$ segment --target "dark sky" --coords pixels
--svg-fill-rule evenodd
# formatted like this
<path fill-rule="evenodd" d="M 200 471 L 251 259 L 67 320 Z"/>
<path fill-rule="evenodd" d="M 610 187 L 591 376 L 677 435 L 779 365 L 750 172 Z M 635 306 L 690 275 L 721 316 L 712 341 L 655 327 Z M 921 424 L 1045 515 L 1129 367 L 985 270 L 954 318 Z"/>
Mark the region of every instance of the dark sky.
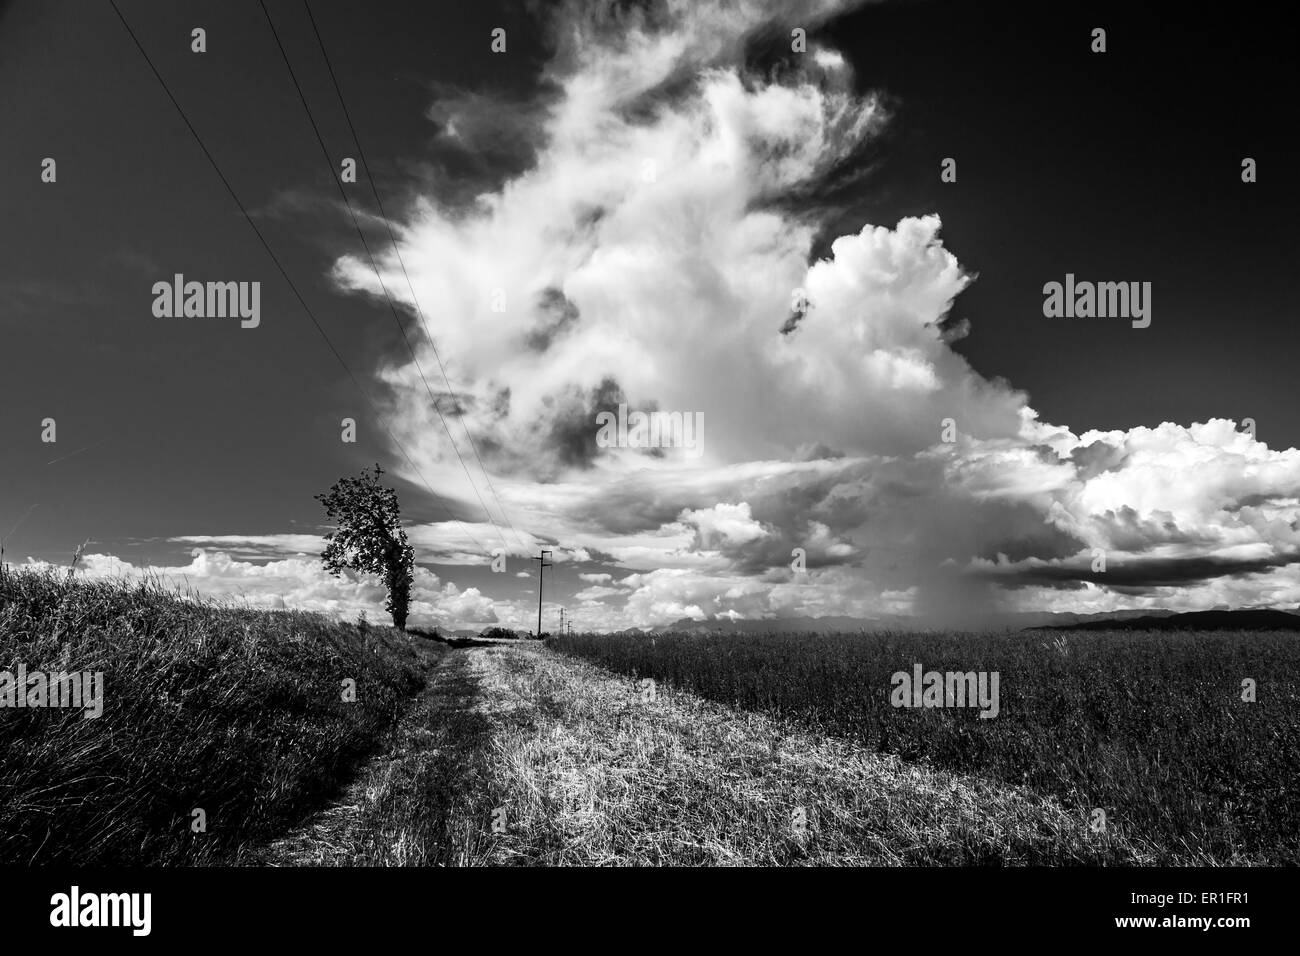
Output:
<path fill-rule="evenodd" d="M 894 118 L 868 158 L 869 172 L 836 195 L 826 237 L 938 211 L 946 245 L 980 279 L 957 299 L 954 315 L 971 319 L 974 332 L 956 347 L 983 376 L 1008 378 L 1044 418 L 1079 430 L 1250 416 L 1273 449 L 1300 445 L 1294 408 L 1296 163 L 1293 35 L 1281 5 L 1241 4 L 1203 16 L 1183 4 L 917 1 L 869 4 L 824 29 L 853 65 L 859 87 L 884 93 Z M 15 1 L 0 5 L 0 171 L 5 228 L 0 240 L 0 534 L 35 503 L 7 554 L 60 561 L 85 538 L 128 560 L 173 560 L 189 550 L 157 540 L 183 534 L 264 534 L 320 530 L 320 507 L 310 498 L 340 475 L 392 454 L 372 426 L 353 447 L 337 440 L 341 416 L 367 421 L 364 405 L 276 272 L 107 3 Z M 121 1 L 120 8 L 338 348 L 362 381 L 401 344 L 387 310 L 337 292 L 326 275 L 335 258 L 357 246 L 311 132 L 257 3 Z M 312 3 L 383 195 L 398 209 L 414 188 L 454 190 L 455 157 L 437 156 L 428 114 L 444 85 L 524 98 L 534 87 L 547 44 L 521 4 Z M 263 325 L 155 320 L 151 286 L 179 271 L 188 277 L 261 279 Z M 1140 331 L 1121 321 L 1049 321 L 1042 316 L 1042 285 L 1072 272 L 1081 278 L 1152 282 L 1153 325 Z M 300 3 L 268 4 L 333 154 L 352 155 L 350 139 Z M 405 494 L 407 517 L 431 521 L 443 515 L 423 494 Z M 492 57 L 486 37 L 495 25 L 509 28 L 511 56 Z M 1246 155 L 1258 160 L 1259 183 L 1243 185 L 1239 165 Z M 190 29 L 207 28 L 208 53 L 190 53 Z M 40 421 L 57 419 L 58 445 L 40 443 Z M 958 183 L 938 181 L 943 157 L 958 160 Z M 1107 29 L 1109 52 L 1090 53 L 1090 30 Z M 40 183 L 40 161 L 57 159 L 58 183 Z"/>
<path fill-rule="evenodd" d="M 135 557 L 134 540 L 189 533 L 265 532 L 319 524 L 319 505 L 310 498 L 340 474 L 389 456 L 373 428 L 362 428 L 355 447 L 337 440 L 342 416 L 364 417 L 364 404 L 276 272 L 107 3 L 8 3 L 0 23 L 0 150 L 7 222 L 0 262 L 0 317 L 5 356 L 0 444 L 5 449 L 1 520 L 8 528 L 31 502 L 40 502 L 10 547 L 56 561 L 87 537 Z M 350 366 L 365 383 L 379 356 L 402 347 L 389 312 L 331 291 L 325 275 L 336 256 L 357 246 L 350 224 L 322 204 L 337 199 L 302 108 L 257 3 L 125 2 L 120 5 L 155 64 Z M 466 35 L 487 36 L 493 25 L 519 26 L 511 69 L 531 77 L 527 21 L 487 4 L 467 5 L 453 17 L 427 4 L 380 5 L 359 20 L 355 5 L 323 2 L 312 6 L 383 195 L 401 198 L 424 156 L 433 83 L 508 88 L 517 81 Z M 230 323 L 170 322 L 152 317 L 152 284 L 177 272 L 199 280 L 245 277 L 263 281 L 262 325 L 254 331 Z M 328 143 L 343 156 L 356 153 L 300 3 L 272 3 L 273 15 Z M 40 162 L 47 155 L 58 160 L 58 183 L 40 183 Z M 190 30 L 207 28 L 208 53 L 190 52 Z M 40 443 L 40 421 L 57 420 L 57 446 Z M 411 496 L 410 518 L 443 517 Z M 99 446 L 51 466 L 45 462 L 101 441 Z"/>
<path fill-rule="evenodd" d="M 958 347 L 984 375 L 1005 377 L 1030 393 L 1031 403 L 1046 420 L 1102 429 L 1252 416 L 1272 448 L 1300 445 L 1300 422 L 1294 415 L 1295 281 L 1296 135 L 1287 117 L 1296 92 L 1296 65 L 1285 8 L 1251 4 L 1198 16 L 1196 6 L 1143 3 L 968 3 L 939 0 L 867 7 L 835 24 L 830 31 L 850 52 L 862 84 L 896 96 L 897 118 L 885 143 L 880 173 L 843 218 L 846 226 L 865 215 L 874 222 L 934 210 L 942 214 L 946 244 L 980 277 L 953 310 L 971 319 L 973 334 Z M 1153 282 L 1154 323 L 1141 331 L 1117 322 L 1050 322 L 1042 319 L 1042 285 L 1067 273 L 1098 280 L 1141 280 Z M 958 183 L 942 184 L 935 173 L 943 156 L 958 159 Z M 1108 51 L 1093 55 L 1088 41 L 1093 27 L 1107 28 Z M 1258 161 L 1259 182 L 1242 184 L 1240 162 L 1247 155 Z"/>

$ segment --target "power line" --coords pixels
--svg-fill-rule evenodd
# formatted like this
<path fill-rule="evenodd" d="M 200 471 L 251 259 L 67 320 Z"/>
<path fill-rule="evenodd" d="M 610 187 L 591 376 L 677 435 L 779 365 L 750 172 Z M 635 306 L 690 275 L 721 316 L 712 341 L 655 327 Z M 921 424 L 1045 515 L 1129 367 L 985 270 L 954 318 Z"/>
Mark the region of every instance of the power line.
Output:
<path fill-rule="evenodd" d="M 345 116 L 368 182 L 385 225 L 393 248 L 409 290 L 419 318 L 448 390 L 454 397 L 456 393 L 453 387 L 407 270 L 390 220 L 386 213 L 376 182 L 372 174 L 340 85 L 307 0 L 302 1 L 340 104 Z M 520 547 L 524 545 L 491 481 L 490 475 L 484 464 L 467 422 L 461 417 L 461 422 L 471 448 L 500 511 Z"/>
<path fill-rule="evenodd" d="M 505 549 L 509 551 L 509 545 L 483 499 L 457 446 L 417 357 L 378 267 L 372 251 L 359 224 L 347 193 L 339 179 L 333 172 L 333 162 L 286 51 L 263 0 L 258 1 L 309 122 L 331 175 L 348 211 L 358 237 L 366 253 L 389 308 L 390 312 L 424 384 L 436 413 L 446 432 L 453 449 L 486 516 L 498 534 Z"/>
<path fill-rule="evenodd" d="M 4 541 L 12 537 L 17 531 L 31 512 L 40 505 L 37 503 L 32 503 L 23 513 L 8 533 L 4 536 L 0 538 L 0 569 L 3 565 Z"/>
<path fill-rule="evenodd" d="M 488 550 L 451 512 L 447 505 L 433 488 L 396 438 L 370 396 L 362 386 L 315 316 L 260 229 L 254 221 L 151 59 L 114 0 L 109 0 L 110 4 L 137 48 L 211 166 L 257 237 L 314 327 L 365 401 L 376 419 L 433 497 L 457 526 L 484 552 Z"/>
<path fill-rule="evenodd" d="M 285 67 L 289 72 L 289 77 L 294 84 L 294 89 L 298 94 L 298 101 L 303 104 L 303 110 L 307 115 L 307 120 L 312 127 L 312 133 L 316 133 L 316 142 L 321 146 L 321 155 L 325 157 L 325 165 L 330 169 L 330 175 L 334 180 L 334 185 L 338 187 L 338 193 L 343 197 L 343 203 L 347 208 L 347 214 L 352 221 L 352 225 L 370 262 L 370 266 L 386 301 L 389 305 L 389 312 L 393 313 L 393 320 L 402 336 L 402 341 L 406 343 L 407 349 L 424 385 L 425 392 L 429 392 L 429 401 L 433 403 L 433 408 L 442 424 L 443 431 L 447 432 L 447 441 L 451 441 L 451 450 L 455 452 L 458 460 L 465 473 L 465 478 L 471 487 L 478 502 L 500 539 L 506 550 L 510 550 L 510 546 L 487 507 L 486 503 L 480 494 L 467 465 L 451 433 L 451 428 L 438 405 L 438 399 L 433 393 L 433 389 L 425 375 L 422 367 L 409 338 L 396 309 L 389 291 L 374 257 L 374 252 L 370 251 L 370 244 L 356 219 L 356 213 L 352 207 L 352 203 L 337 176 L 334 176 L 334 164 L 329 155 L 329 148 L 325 146 L 325 139 L 321 136 L 320 126 L 316 126 L 316 117 L 312 115 L 312 110 L 307 103 L 307 99 L 289 60 L 289 54 L 285 50 L 285 45 L 281 42 L 276 26 L 265 3 L 259 0 L 259 4 L 270 30 L 270 34 L 276 38 L 276 45 L 279 49 L 279 58 L 285 62 Z"/>
<path fill-rule="evenodd" d="M 112 436 L 104 438 L 97 442 L 46 462 L 47 465 L 57 463 L 89 450 L 96 448 L 108 441 Z"/>

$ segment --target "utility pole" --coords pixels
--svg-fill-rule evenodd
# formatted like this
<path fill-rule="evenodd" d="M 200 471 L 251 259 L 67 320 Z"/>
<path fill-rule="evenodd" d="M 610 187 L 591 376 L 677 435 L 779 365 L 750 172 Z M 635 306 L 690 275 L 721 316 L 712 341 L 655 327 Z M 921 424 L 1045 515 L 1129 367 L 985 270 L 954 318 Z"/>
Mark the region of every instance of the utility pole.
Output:
<path fill-rule="evenodd" d="M 545 568 L 554 566 L 547 562 L 547 556 L 553 552 L 549 549 L 541 549 L 539 557 L 530 559 L 539 561 L 539 584 L 538 615 L 538 624 L 536 637 L 540 640 L 542 633 L 542 603 L 544 572 Z"/>
<path fill-rule="evenodd" d="M 565 613 L 566 609 L 562 606 L 560 609 L 560 632 L 562 635 L 566 633 L 565 626 Z"/>

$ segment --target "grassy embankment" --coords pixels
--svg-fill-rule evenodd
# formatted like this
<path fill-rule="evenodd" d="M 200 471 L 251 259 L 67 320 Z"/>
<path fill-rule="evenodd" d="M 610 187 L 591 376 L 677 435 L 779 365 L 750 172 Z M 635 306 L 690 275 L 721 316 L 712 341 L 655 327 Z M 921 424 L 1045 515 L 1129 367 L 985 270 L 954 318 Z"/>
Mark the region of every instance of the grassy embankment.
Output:
<path fill-rule="evenodd" d="M 0 670 L 50 673 L 103 672 L 103 714 L 90 720 L 73 708 L 0 708 L 0 864 L 200 864 L 229 861 L 326 805 L 364 759 L 380 747 L 442 649 L 387 627 L 335 624 L 312 614 L 258 611 L 184 598 L 153 583 L 131 585 L 69 581 L 64 575 L 0 571 Z M 344 701 L 346 680 L 355 681 L 355 702 Z"/>

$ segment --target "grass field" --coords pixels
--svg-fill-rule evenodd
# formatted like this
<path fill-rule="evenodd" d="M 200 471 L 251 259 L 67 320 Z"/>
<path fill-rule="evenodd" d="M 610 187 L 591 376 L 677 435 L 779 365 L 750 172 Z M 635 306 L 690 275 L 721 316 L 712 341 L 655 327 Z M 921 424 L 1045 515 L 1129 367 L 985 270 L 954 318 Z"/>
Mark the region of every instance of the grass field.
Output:
<path fill-rule="evenodd" d="M 537 647 L 503 647 L 479 654 L 473 663 L 484 697 L 501 728 L 495 736 L 495 795 L 509 825 L 504 832 L 490 836 L 489 862 L 524 865 L 756 865 L 760 866 L 1109 864 L 1146 862 L 1115 833 L 1095 834 L 1053 800 L 1015 786 L 909 763 L 840 737 L 830 737 L 664 687 L 651 701 L 642 696 L 639 685 L 599 667 Z"/>
<path fill-rule="evenodd" d="M 1296 864 L 1300 851 L 1300 646 L 1293 633 L 1037 632 L 1002 635 L 952 634 L 814 635 L 581 635 L 552 639 L 550 646 L 635 679 L 649 678 L 737 709 L 757 712 L 816 732 L 854 740 L 907 761 L 1020 786 L 1060 801 L 1082 826 L 1097 808 L 1105 811 L 1107 830 L 1147 862 L 1163 864 Z M 1000 715 L 982 720 L 975 710 L 894 708 L 890 703 L 891 673 L 911 670 L 917 662 L 927 670 L 996 671 L 1000 674 Z M 1245 677 L 1257 682 L 1256 703 L 1241 700 Z"/>
<path fill-rule="evenodd" d="M 666 688 L 655 700 L 645 700 L 634 683 L 599 667 L 532 644 L 508 643 L 462 650 L 445 660 L 420 703 L 404 718 L 393 750 L 372 761 L 335 805 L 246 862 L 276 865 L 320 864 L 557 866 L 1096 864 L 1144 862 L 1115 834 L 1093 834 L 1056 802 L 1016 787 L 903 762 L 841 738 L 828 738 Z"/>
<path fill-rule="evenodd" d="M 320 806 L 383 741 L 408 699 L 423 685 L 432 647 L 417 655 L 409 638 L 390 628 L 332 624 L 313 614 L 256 611 L 188 600 L 154 585 L 70 582 L 62 576 L 0 570 L 0 670 L 36 672 L 103 672 L 103 714 L 87 719 L 81 709 L 0 708 L 0 865 L 43 863 L 190 864 L 226 861 Z M 344 701 L 343 680 L 356 681 L 355 703 Z M 203 810 L 205 829 L 199 830 L 195 809 Z"/>
<path fill-rule="evenodd" d="M 549 641 L 440 642 L 385 627 L 332 623 L 318 616 L 216 605 L 145 584 L 89 583 L 62 575 L 0 572 L 0 704 L 11 673 L 103 673 L 102 714 L 45 706 L 0 706 L 0 864 L 467 865 L 1058 865 L 1300 862 L 1297 800 L 1300 652 L 1287 634 L 1022 633 L 1015 635 L 573 636 Z M 976 709 L 903 709 L 890 706 L 891 675 L 920 663 L 925 670 L 996 671 L 1000 675 L 998 716 L 983 720 Z M 1242 701 L 1244 678 L 1257 682 L 1257 702 Z"/>

